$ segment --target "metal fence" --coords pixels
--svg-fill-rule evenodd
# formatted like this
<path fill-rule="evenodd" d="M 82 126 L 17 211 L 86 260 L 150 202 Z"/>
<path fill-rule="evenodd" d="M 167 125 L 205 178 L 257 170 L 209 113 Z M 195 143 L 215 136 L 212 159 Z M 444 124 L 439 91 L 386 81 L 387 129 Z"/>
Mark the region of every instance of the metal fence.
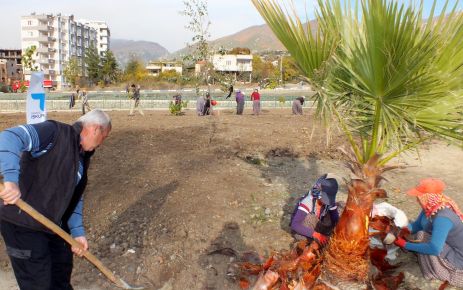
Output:
<path fill-rule="evenodd" d="M 131 106 L 131 101 L 126 99 L 95 99 L 89 101 L 91 108 L 97 108 L 105 110 L 129 110 Z M 24 112 L 26 109 L 26 100 L 0 100 L 0 112 Z M 68 100 L 46 100 L 46 107 L 47 111 L 56 111 L 77 110 L 81 110 L 81 104 L 78 100 L 74 107 L 70 109 Z M 153 110 L 160 109 L 168 109 L 171 100 L 142 99 L 140 103 L 143 109 Z M 290 108 L 292 105 L 292 100 L 281 101 L 276 99 L 271 101 L 265 100 L 261 101 L 261 108 Z M 213 108 L 218 109 L 227 109 L 236 108 L 236 102 L 232 100 L 222 100 Z M 188 109 L 196 109 L 196 101 L 189 100 L 187 106 Z M 252 108 L 252 101 L 245 101 L 245 107 Z M 313 104 L 310 102 L 306 102 L 303 107 L 309 107 Z"/>

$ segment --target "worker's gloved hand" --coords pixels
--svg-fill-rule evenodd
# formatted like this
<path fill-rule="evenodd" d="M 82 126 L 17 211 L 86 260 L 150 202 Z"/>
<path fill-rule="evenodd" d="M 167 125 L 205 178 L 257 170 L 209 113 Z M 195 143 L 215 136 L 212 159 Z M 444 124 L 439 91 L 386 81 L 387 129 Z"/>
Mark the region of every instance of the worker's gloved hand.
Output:
<path fill-rule="evenodd" d="M 387 233 L 386 237 L 383 239 L 383 243 L 387 245 L 389 245 L 393 243 L 396 239 L 396 236 L 392 233 Z"/>
<path fill-rule="evenodd" d="M 401 228 L 399 232 L 398 236 L 407 238 L 411 233 L 407 226 L 406 226 L 402 228 Z"/>
<path fill-rule="evenodd" d="M 316 232 L 314 232 L 312 236 L 315 240 L 316 240 L 322 245 L 326 245 L 328 241 L 328 237 L 320 233 Z"/>
<path fill-rule="evenodd" d="M 394 242 L 395 245 L 401 248 L 405 248 L 406 242 L 406 240 L 402 238 L 399 235 L 399 238 L 398 236 Z"/>

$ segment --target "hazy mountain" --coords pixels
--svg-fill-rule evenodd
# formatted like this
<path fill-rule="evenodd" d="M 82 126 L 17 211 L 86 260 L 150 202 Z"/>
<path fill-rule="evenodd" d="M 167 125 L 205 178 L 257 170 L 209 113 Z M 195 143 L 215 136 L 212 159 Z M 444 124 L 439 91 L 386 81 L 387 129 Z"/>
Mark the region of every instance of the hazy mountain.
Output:
<path fill-rule="evenodd" d="M 267 24 L 263 24 L 249 27 L 234 34 L 217 39 L 210 42 L 211 46 L 217 49 L 223 47 L 226 49 L 230 49 L 236 47 L 245 47 L 254 52 L 282 50 L 286 50 L 285 48 L 271 30 Z M 171 57 L 187 54 L 188 48 L 184 48 L 171 54 Z M 312 29 L 316 28 L 316 21 L 311 21 Z"/>
<path fill-rule="evenodd" d="M 132 55 L 133 55 L 140 60 L 146 63 L 151 60 L 155 60 L 161 57 L 166 57 L 169 53 L 169 51 L 158 43 L 147 41 L 137 41 L 121 39 L 111 39 L 111 49 L 115 55 L 116 58 L 124 68 L 125 64 L 126 65 Z"/>

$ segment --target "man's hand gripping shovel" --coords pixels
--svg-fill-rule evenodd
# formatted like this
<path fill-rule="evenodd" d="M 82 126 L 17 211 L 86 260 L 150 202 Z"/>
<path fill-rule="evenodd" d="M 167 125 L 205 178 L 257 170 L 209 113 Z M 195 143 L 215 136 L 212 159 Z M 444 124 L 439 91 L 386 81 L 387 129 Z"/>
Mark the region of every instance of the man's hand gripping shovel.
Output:
<path fill-rule="evenodd" d="M 22 200 L 18 199 L 15 204 L 17 206 L 36 220 L 62 238 L 69 244 L 73 247 L 82 249 L 82 246 L 67 233 L 47 218 L 38 212 L 28 204 Z M 84 251 L 83 256 L 96 267 L 113 283 L 118 287 L 124 289 L 144 289 L 144 287 L 137 287 L 131 286 L 122 279 L 116 275 L 105 266 L 101 261 L 88 251 Z M 4 187 L 0 182 L 0 192 L 3 191 Z"/>

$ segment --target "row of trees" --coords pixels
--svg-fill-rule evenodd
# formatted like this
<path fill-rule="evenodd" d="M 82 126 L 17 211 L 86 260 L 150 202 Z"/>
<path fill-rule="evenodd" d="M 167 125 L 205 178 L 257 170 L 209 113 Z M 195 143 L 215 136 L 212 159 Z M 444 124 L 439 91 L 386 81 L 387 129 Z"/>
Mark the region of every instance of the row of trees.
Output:
<path fill-rule="evenodd" d="M 302 73 L 296 64 L 294 58 L 288 55 L 279 54 L 281 55 L 273 54 L 275 55 L 267 55 L 263 56 L 255 55 L 253 57 L 253 63 L 252 80 L 255 82 L 260 82 L 264 84 L 268 84 L 271 88 L 280 84 L 294 81 L 299 79 Z"/>
<path fill-rule="evenodd" d="M 86 51 L 82 62 L 76 57 L 72 57 L 66 65 L 63 73 L 67 81 L 73 86 L 81 84 L 85 81 L 89 85 L 104 85 L 116 83 L 121 79 L 121 72 L 114 54 L 109 50 L 105 52 L 103 56 L 100 56 L 96 47 L 92 45 Z M 86 69 L 86 77 L 84 80 L 84 72 Z"/>

